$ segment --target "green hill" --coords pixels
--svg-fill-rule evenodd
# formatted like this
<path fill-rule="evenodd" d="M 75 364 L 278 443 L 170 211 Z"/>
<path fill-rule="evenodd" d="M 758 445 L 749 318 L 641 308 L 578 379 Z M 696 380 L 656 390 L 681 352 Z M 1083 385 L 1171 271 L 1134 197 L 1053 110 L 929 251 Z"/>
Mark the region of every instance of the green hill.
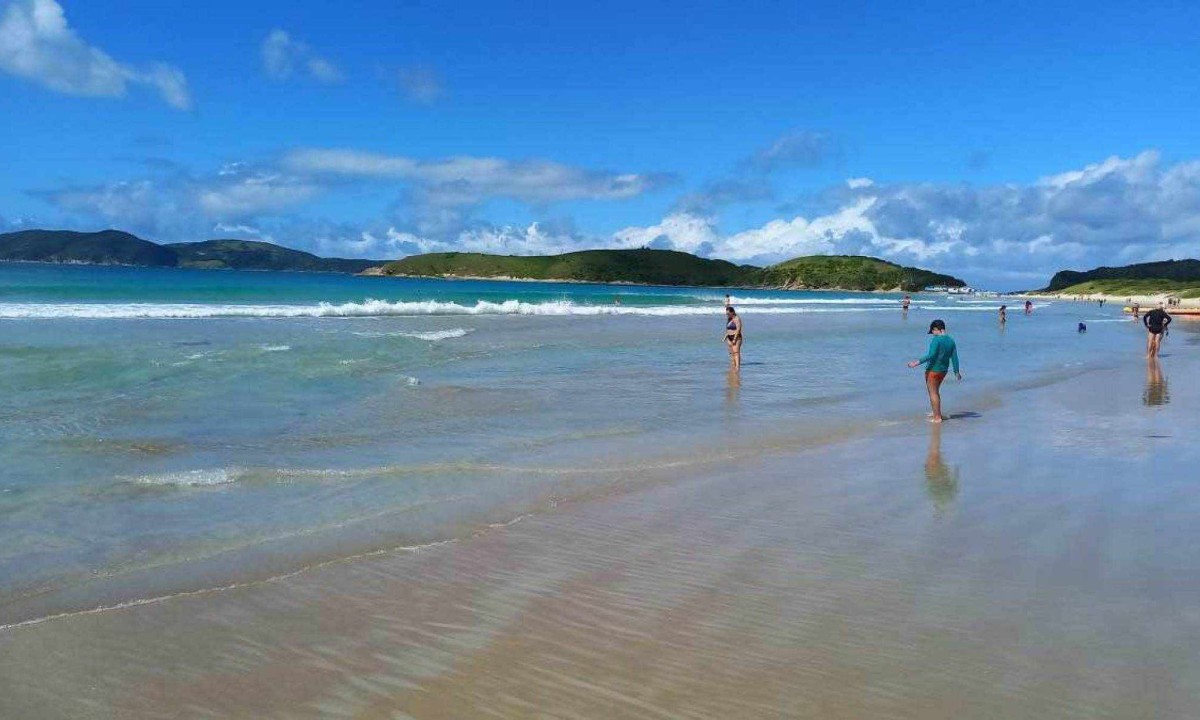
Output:
<path fill-rule="evenodd" d="M 241 269 L 307 271 L 324 271 L 357 273 L 376 265 L 378 261 L 324 258 L 305 252 L 287 248 L 266 242 L 229 239 L 217 239 L 197 242 L 168 244 L 164 246 L 176 253 L 179 267 L 210 269 Z"/>
<path fill-rule="evenodd" d="M 592 250 L 553 256 L 505 256 L 474 253 L 436 253 L 413 256 L 384 265 L 380 273 L 386 275 L 411 276 L 485 277 L 602 282 L 624 282 L 669 285 L 742 286 L 862 290 L 889 290 L 897 288 L 913 291 L 932 285 L 964 286 L 963 280 L 916 268 L 904 267 L 874 258 L 851 256 L 814 256 L 798 258 L 765 268 L 734 264 L 726 261 L 707 259 L 676 251 L 641 249 L 637 250 Z"/>
<path fill-rule="evenodd" d="M 764 280 L 763 284 L 794 289 L 817 288 L 871 291 L 899 289 L 912 292 L 931 286 L 963 287 L 965 283 L 958 278 L 917 268 L 902 266 L 872 257 L 859 256 L 816 255 L 795 258 L 763 269 Z"/>
<path fill-rule="evenodd" d="M 264 242 L 225 239 L 160 245 L 114 229 L 90 233 L 68 231 L 28 230 L 0 235 L 0 261 L 17 261 L 212 269 L 239 269 L 357 273 L 371 267 L 379 265 L 381 261 L 326 258 Z"/>
<path fill-rule="evenodd" d="M 1194 297 L 1200 295 L 1200 260 L 1186 259 L 1144 263 L 1115 267 L 1101 267 L 1086 271 L 1060 271 L 1053 276 L 1045 291 L 1069 294 L 1083 294 L 1098 293 L 1116 295 L 1147 295 L 1171 293 L 1180 296 Z"/>
<path fill-rule="evenodd" d="M 89 233 L 66 231 L 27 230 L 0 235 L 0 260 L 90 264 L 127 265 L 167 267 L 176 265 L 177 259 L 174 251 L 124 232 L 113 230 Z"/>
<path fill-rule="evenodd" d="M 720 286 L 757 284 L 759 269 L 748 266 L 739 266 L 726 261 L 706 259 L 682 252 L 663 250 L 640 249 L 636 250 L 588 250 L 552 256 L 506 256 L 475 253 L 435 253 L 413 256 L 387 264 L 381 269 L 384 275 L 484 277 L 593 282 L 624 282 L 644 284 Z"/>
<path fill-rule="evenodd" d="M 1142 296 L 1169 295 L 1182 298 L 1200 298 L 1200 280 L 1191 282 L 1154 279 L 1133 279 L 1129 280 L 1092 280 L 1065 287 L 1052 292 L 1068 295 L 1101 295 L 1135 297 Z"/>

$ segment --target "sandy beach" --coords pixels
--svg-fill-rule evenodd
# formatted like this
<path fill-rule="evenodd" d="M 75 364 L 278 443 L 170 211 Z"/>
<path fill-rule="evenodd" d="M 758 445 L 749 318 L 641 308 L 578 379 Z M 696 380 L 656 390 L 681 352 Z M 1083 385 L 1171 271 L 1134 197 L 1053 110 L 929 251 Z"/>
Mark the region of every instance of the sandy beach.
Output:
<path fill-rule="evenodd" d="M 381 552 L 239 587 L 0 630 L 0 693 L 7 718 L 714 718 L 1150 718 L 1187 717 L 1200 703 L 1200 628 L 1195 473 L 1200 451 L 1185 432 L 1200 394 L 1200 336 L 1180 331 L 1157 366 L 1135 360 L 997 395 L 948 388 L 949 423 L 938 429 L 913 416 L 805 449 L 765 448 L 761 455 L 677 472 L 667 468 L 637 473 L 597 494 L 556 503 L 502 527 L 481 526 L 453 541 L 416 551 Z"/>
<path fill-rule="evenodd" d="M 1174 298 L 1174 294 L 1168 293 L 1133 295 L 1111 295 L 1099 293 L 1083 294 L 1043 293 L 1029 293 L 1022 296 L 1037 299 L 1077 302 L 1097 302 L 1103 299 L 1106 303 L 1116 306 L 1125 306 L 1131 304 L 1136 304 L 1145 309 L 1156 307 L 1160 303 L 1166 303 L 1169 298 Z M 1200 309 L 1200 298 L 1181 298 L 1177 308 Z"/>

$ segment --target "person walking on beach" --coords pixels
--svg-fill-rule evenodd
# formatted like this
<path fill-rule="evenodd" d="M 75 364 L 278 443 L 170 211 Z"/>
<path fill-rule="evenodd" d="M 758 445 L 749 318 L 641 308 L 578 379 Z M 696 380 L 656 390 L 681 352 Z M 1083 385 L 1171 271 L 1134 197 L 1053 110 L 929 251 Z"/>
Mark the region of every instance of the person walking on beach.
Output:
<path fill-rule="evenodd" d="M 741 353 L 743 342 L 743 329 L 742 322 L 735 309 L 732 305 L 726 305 L 726 330 L 724 339 L 729 351 L 732 371 L 740 371 Z"/>
<path fill-rule="evenodd" d="M 1026 300 L 1024 306 L 1024 310 L 1026 315 L 1032 314 L 1033 308 L 1033 304 L 1031 300 Z"/>
<path fill-rule="evenodd" d="M 1007 309 L 1007 305 L 1001 305 L 999 309 L 999 323 L 1002 327 L 1006 325 L 1007 319 L 1006 315 Z"/>
<path fill-rule="evenodd" d="M 919 359 L 910 361 L 907 367 L 914 368 L 925 364 L 925 380 L 931 407 L 931 422 L 940 423 L 944 420 L 941 411 L 940 387 L 952 365 L 956 379 L 961 381 L 962 377 L 960 370 L 958 354 L 955 341 L 947 334 L 944 320 L 936 319 L 931 322 L 928 334 L 932 335 L 926 354 Z"/>
<path fill-rule="evenodd" d="M 1147 339 L 1147 358 L 1158 358 L 1163 337 L 1173 318 L 1163 309 L 1163 305 L 1160 301 L 1158 307 L 1146 313 L 1143 318 L 1143 322 L 1148 332 Z"/>
<path fill-rule="evenodd" d="M 906 312 L 910 309 L 911 299 L 910 295 L 905 295 L 901 302 L 903 311 Z"/>

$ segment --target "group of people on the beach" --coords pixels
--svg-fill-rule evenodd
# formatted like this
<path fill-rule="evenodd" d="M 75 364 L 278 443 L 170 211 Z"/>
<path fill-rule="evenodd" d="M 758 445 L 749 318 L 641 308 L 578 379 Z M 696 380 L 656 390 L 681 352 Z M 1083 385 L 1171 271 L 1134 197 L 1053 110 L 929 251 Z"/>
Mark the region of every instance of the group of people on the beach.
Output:
<path fill-rule="evenodd" d="M 947 375 L 952 369 L 957 380 L 962 380 L 956 342 L 947 332 L 944 320 L 934 319 L 930 324 L 927 334 L 932 335 L 926 352 L 923 356 L 908 363 L 909 368 L 925 367 L 925 383 L 931 407 L 930 422 L 941 423 L 945 419 L 941 411 L 940 389 Z M 740 371 L 742 350 L 744 339 L 742 320 L 733 305 L 731 296 L 726 293 L 725 300 L 726 321 L 724 339 L 729 353 L 732 373 Z M 1164 309 L 1163 302 L 1158 307 L 1145 314 L 1142 320 L 1147 330 L 1147 357 L 1153 359 L 1158 357 L 1162 342 L 1172 318 Z M 999 308 L 999 319 L 1002 327 L 1007 323 L 1007 306 L 1002 304 Z M 911 302 L 911 296 L 905 295 L 901 302 L 902 309 L 907 315 Z M 1024 311 L 1027 316 L 1033 314 L 1034 306 L 1031 300 L 1025 300 Z M 1086 324 L 1081 321 L 1078 325 L 1078 333 L 1086 333 Z M 1138 316 L 1138 308 L 1135 304 L 1132 308 L 1135 320 Z"/>

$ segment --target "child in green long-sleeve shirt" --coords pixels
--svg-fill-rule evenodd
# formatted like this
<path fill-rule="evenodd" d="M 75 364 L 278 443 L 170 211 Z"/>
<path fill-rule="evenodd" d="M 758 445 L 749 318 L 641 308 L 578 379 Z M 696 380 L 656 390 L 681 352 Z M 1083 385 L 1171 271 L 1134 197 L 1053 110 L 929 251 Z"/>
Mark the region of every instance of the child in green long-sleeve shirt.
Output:
<path fill-rule="evenodd" d="M 935 423 L 941 423 L 944 419 L 941 413 L 941 405 L 940 388 L 952 365 L 957 380 L 962 380 L 956 344 L 952 337 L 946 334 L 945 323 L 938 318 L 930 323 L 929 334 L 933 335 L 926 354 L 921 358 L 907 363 L 910 368 L 926 365 L 925 378 L 932 411 L 930 420 Z"/>

